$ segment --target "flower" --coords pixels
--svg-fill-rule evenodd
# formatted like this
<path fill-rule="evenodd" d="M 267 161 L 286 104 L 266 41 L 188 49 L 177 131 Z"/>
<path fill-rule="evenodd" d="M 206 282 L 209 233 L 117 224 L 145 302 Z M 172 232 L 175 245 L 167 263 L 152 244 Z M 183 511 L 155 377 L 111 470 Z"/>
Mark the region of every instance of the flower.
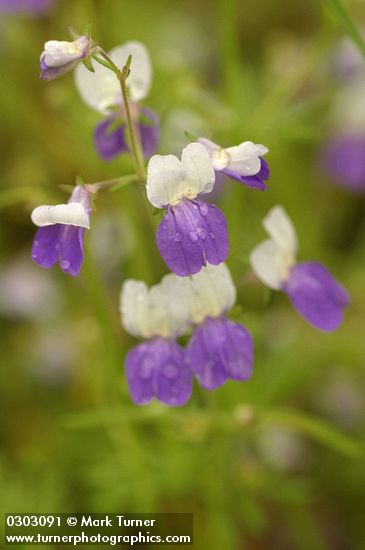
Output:
<path fill-rule="evenodd" d="M 190 397 L 192 388 L 192 374 L 185 361 L 185 353 L 183 348 L 177 344 L 176 338 L 184 332 L 188 325 L 188 313 L 184 297 L 176 293 L 175 277 L 171 274 L 164 277 L 160 283 L 148 289 L 144 282 L 129 279 L 123 283 L 121 292 L 120 307 L 123 326 L 132 335 L 146 340 L 129 351 L 125 361 L 126 374 L 129 388 L 132 399 L 136 404 L 141 405 L 149 403 L 153 397 L 170 406 L 177 406 L 184 405 Z"/>
<path fill-rule="evenodd" d="M 249 379 L 252 373 L 253 357 L 253 343 L 251 335 L 243 325 L 228 320 L 225 314 L 232 308 L 236 300 L 236 291 L 229 271 L 225 263 L 218 266 L 207 265 L 200 273 L 185 279 L 177 278 L 176 287 L 182 289 L 174 293 L 185 295 L 189 310 L 189 319 L 196 327 L 187 347 L 186 353 L 188 364 L 203 387 L 209 390 L 213 390 L 225 383 L 227 379 L 243 381 Z"/>
<path fill-rule="evenodd" d="M 155 155 L 149 161 L 147 171 L 147 183 L 146 188 L 149 201 L 157 208 L 165 208 L 166 212 L 158 228 L 156 236 L 157 244 L 160 254 L 171 271 L 181 276 L 191 275 L 198 272 L 208 263 L 216 265 L 222 263 L 227 258 L 229 249 L 227 225 L 223 213 L 216 207 L 200 200 L 199 196 L 212 190 L 215 178 L 214 172 L 210 157 L 202 144 L 198 143 L 192 143 L 182 150 L 181 162 L 175 155 Z"/>
<path fill-rule="evenodd" d="M 269 177 L 270 171 L 266 162 L 262 157 L 268 152 L 268 148 L 259 144 L 255 144 L 250 141 L 243 142 L 240 145 L 227 148 L 223 148 L 206 138 L 198 138 L 198 142 L 204 145 L 211 157 L 213 165 L 215 171 L 221 172 L 227 176 L 236 180 L 246 186 L 261 190 L 265 190 L 268 186 L 264 183 Z"/>
<path fill-rule="evenodd" d="M 94 63 L 94 74 L 82 65 L 78 66 L 75 72 L 75 83 L 82 99 L 90 107 L 106 117 L 96 128 L 94 136 L 96 148 L 102 160 L 110 160 L 129 149 L 125 133 L 126 127 L 125 119 L 126 115 L 119 82 L 115 75 L 108 69 L 102 65 Z M 147 157 L 151 156 L 156 150 L 159 138 L 159 121 L 157 115 L 145 108 L 139 108 L 138 103 L 148 95 L 151 86 L 152 72 L 148 51 L 142 43 L 136 41 L 132 41 L 116 47 L 107 54 L 119 68 L 123 68 L 130 54 L 132 57 L 131 68 L 126 84 L 129 94 L 131 115 L 133 120 L 137 125 L 144 154 Z"/>
<path fill-rule="evenodd" d="M 79 60 L 84 58 L 89 54 L 90 44 L 90 38 L 84 35 L 82 35 L 73 42 L 52 40 L 45 43 L 43 52 L 40 57 L 41 75 L 41 79 L 46 80 L 52 80 L 60 76 L 73 69 Z"/>
<path fill-rule="evenodd" d="M 62 271 L 76 277 L 80 271 L 83 259 L 83 245 L 85 229 L 90 229 L 90 208 L 89 193 L 84 186 L 76 186 L 67 204 L 61 204 L 53 206 L 41 205 L 34 209 L 31 215 L 32 222 L 39 227 L 34 238 L 32 250 L 32 259 L 38 264 L 46 269 L 53 267 L 58 261 Z"/>
<path fill-rule="evenodd" d="M 326 332 L 334 331 L 341 324 L 343 317 L 343 310 L 349 303 L 349 296 L 343 287 L 339 285 L 326 268 L 317 262 L 296 263 L 297 243 L 297 236 L 293 225 L 282 206 L 277 206 L 271 209 L 263 221 L 263 225 L 271 238 L 260 243 L 252 252 L 250 256 L 251 265 L 257 276 L 270 288 L 283 291 L 287 294 L 293 305 L 297 310 L 310 324 L 319 329 Z"/>
<path fill-rule="evenodd" d="M 20 12 L 29 13 L 35 16 L 39 16 L 48 11 L 52 6 L 55 0 L 0 0 L 0 12 L 5 14 L 10 13 L 18 13 Z"/>
<path fill-rule="evenodd" d="M 354 193 L 360 193 L 365 191 L 365 131 L 363 134 L 353 133 L 354 134 L 347 133 L 330 138 L 321 152 L 321 166 L 334 183 Z"/>

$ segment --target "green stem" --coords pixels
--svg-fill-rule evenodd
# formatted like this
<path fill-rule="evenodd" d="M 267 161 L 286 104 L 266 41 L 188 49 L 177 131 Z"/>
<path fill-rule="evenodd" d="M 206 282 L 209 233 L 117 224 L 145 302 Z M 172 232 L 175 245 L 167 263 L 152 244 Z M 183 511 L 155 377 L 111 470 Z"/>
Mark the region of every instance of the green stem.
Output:
<path fill-rule="evenodd" d="M 122 70 L 119 69 L 105 51 L 101 49 L 98 50 L 100 54 L 111 66 L 117 77 L 120 84 L 126 116 L 127 125 L 131 144 L 134 163 L 139 183 L 144 183 L 146 179 L 146 175 L 143 157 L 140 138 L 138 130 L 132 118 L 130 108 L 126 80 L 130 72 L 131 55 Z"/>

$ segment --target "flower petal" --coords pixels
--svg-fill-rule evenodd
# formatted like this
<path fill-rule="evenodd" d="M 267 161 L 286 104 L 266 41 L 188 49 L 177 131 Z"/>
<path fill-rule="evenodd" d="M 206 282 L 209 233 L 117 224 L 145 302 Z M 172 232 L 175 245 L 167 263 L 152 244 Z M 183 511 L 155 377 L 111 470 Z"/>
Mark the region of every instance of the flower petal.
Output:
<path fill-rule="evenodd" d="M 144 282 L 132 280 L 128 280 L 124 282 L 121 292 L 120 301 L 120 309 L 124 328 L 133 335 L 148 338 L 159 336 L 159 337 L 170 338 L 179 336 L 185 331 L 189 323 L 187 306 L 185 298 L 181 292 L 177 294 L 174 277 L 171 274 L 164 277 L 160 283 L 148 289 Z"/>
<path fill-rule="evenodd" d="M 53 206 L 47 205 L 42 205 L 34 209 L 31 215 L 31 218 L 34 224 L 41 227 L 57 224 L 71 225 L 90 229 L 90 224 L 89 215 L 84 206 L 79 202 L 70 202 L 67 204 L 62 204 Z"/>
<path fill-rule="evenodd" d="M 34 262 L 46 269 L 49 269 L 57 263 L 59 251 L 59 233 L 62 226 L 57 224 L 52 226 L 42 227 L 37 230 L 34 239 L 32 249 L 32 258 Z"/>
<path fill-rule="evenodd" d="M 191 143 L 183 149 L 181 159 L 184 172 L 184 179 L 187 181 L 196 183 L 197 189 L 197 194 L 209 193 L 213 188 L 215 180 L 215 175 L 213 165 L 209 154 L 203 144 L 196 142 L 195 143 Z"/>
<path fill-rule="evenodd" d="M 128 146 L 125 137 L 125 124 L 121 125 L 113 130 L 109 131 L 110 127 L 115 123 L 115 116 L 111 116 L 99 123 L 95 130 L 94 136 L 96 148 L 99 155 L 103 160 L 111 160 L 122 153 L 128 151 Z"/>
<path fill-rule="evenodd" d="M 147 171 L 147 182 L 146 186 L 147 196 L 150 202 L 157 208 L 161 208 L 175 201 L 179 193 L 179 188 L 184 179 L 184 175 L 180 161 L 175 155 L 153 155 L 149 161 Z"/>
<path fill-rule="evenodd" d="M 280 290 L 282 286 L 289 276 L 289 271 L 292 264 L 291 259 L 281 247 L 274 240 L 268 239 L 257 245 L 250 254 L 250 262 L 253 270 L 259 279 L 270 288 L 277 290 Z"/>
<path fill-rule="evenodd" d="M 204 388 L 212 390 L 224 384 L 228 378 L 241 381 L 249 379 L 252 373 L 253 357 L 253 343 L 251 335 L 244 326 L 230 321 L 224 317 L 216 319 L 208 318 L 201 326 L 195 329 L 187 348 L 187 361 L 199 382 Z"/>
<path fill-rule="evenodd" d="M 128 384 L 132 399 L 136 404 L 141 405 L 149 403 L 153 397 L 157 397 L 161 402 L 171 406 L 180 406 L 185 404 L 191 395 L 192 381 L 192 375 L 185 362 L 185 352 L 175 341 L 156 338 L 131 349 L 127 355 L 125 364 Z"/>
<path fill-rule="evenodd" d="M 298 249 L 296 232 L 293 223 L 282 206 L 275 206 L 267 214 L 263 221 L 263 225 L 268 233 L 288 255 L 295 257 Z"/>
<path fill-rule="evenodd" d="M 91 72 L 81 63 L 75 69 L 74 75 L 76 87 L 83 101 L 91 108 L 103 114 L 109 114 L 110 110 L 119 104 L 122 104 L 122 97 L 119 83 L 115 73 L 96 62 L 93 65 L 95 73 Z"/>
<path fill-rule="evenodd" d="M 283 287 L 283 289 L 288 295 L 294 306 L 297 310 L 310 324 L 323 331 L 328 332 L 336 330 L 341 323 L 343 318 L 343 310 L 349 303 L 349 297 L 345 289 L 338 283 L 324 266 L 316 262 L 307 262 L 303 263 L 299 263 L 292 268 L 289 279 Z"/>
<path fill-rule="evenodd" d="M 334 182 L 354 192 L 363 192 L 365 189 L 365 137 L 362 135 L 345 135 L 337 136 L 328 142 L 325 149 L 322 153 L 321 162 L 323 168 Z"/>
<path fill-rule="evenodd" d="M 269 178 L 270 171 L 268 166 L 266 162 L 263 158 L 260 158 L 261 163 L 261 167 L 260 171 L 256 174 L 252 176 L 244 176 L 237 172 L 230 170 L 227 167 L 220 172 L 233 179 L 234 179 L 240 183 L 252 188 L 263 190 L 267 189 L 267 185 L 263 182 Z"/>
<path fill-rule="evenodd" d="M 229 247 L 227 225 L 223 213 L 216 207 L 196 199 L 195 201 L 184 200 L 175 206 L 169 207 L 158 228 L 156 238 L 160 253 L 170 270 L 181 276 L 191 275 L 197 273 L 208 263 L 216 265 L 224 261 L 228 257 Z"/>
<path fill-rule="evenodd" d="M 77 227 L 69 225 L 64 225 L 60 227 L 59 240 L 59 264 L 63 272 L 73 276 L 78 276 L 79 272 L 80 272 L 84 256 L 83 249 L 85 230 L 83 227 Z"/>
<path fill-rule="evenodd" d="M 230 273 L 225 263 L 218 265 L 208 265 L 195 275 L 188 278 L 177 278 L 175 285 L 178 289 L 179 293 L 184 292 L 188 304 L 190 319 L 193 324 L 201 324 L 207 317 L 217 318 L 232 308 L 236 300 L 236 290 Z"/>

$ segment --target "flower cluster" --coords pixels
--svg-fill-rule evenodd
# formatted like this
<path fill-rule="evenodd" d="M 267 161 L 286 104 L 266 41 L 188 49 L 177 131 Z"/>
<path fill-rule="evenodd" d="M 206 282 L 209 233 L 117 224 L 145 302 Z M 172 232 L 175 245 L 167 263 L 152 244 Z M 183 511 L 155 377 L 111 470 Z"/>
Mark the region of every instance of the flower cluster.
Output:
<path fill-rule="evenodd" d="M 144 183 L 148 200 L 156 208 L 165 211 L 157 229 L 156 240 L 160 254 L 171 273 L 162 278 L 160 283 L 148 289 L 144 282 L 132 279 L 125 281 L 122 287 L 120 305 L 123 327 L 132 335 L 144 341 L 129 351 L 126 358 L 126 375 L 133 402 L 146 405 L 153 397 L 170 406 L 184 405 L 190 398 L 194 376 L 203 388 L 214 390 L 229 379 L 243 381 L 251 377 L 253 361 L 253 339 L 245 327 L 228 319 L 227 314 L 236 302 L 236 290 L 225 262 L 229 255 L 228 227 L 224 213 L 214 205 L 204 201 L 204 196 L 213 190 L 217 175 L 223 175 L 251 188 L 265 191 L 270 172 L 264 156 L 269 152 L 266 146 L 248 141 L 225 148 L 202 136 L 183 148 L 180 159 L 174 155 L 154 155 L 159 139 L 159 123 L 157 115 L 139 103 L 148 96 L 152 72 L 148 52 L 143 44 L 130 42 L 106 52 L 85 33 L 73 42 L 48 41 L 41 56 L 42 79 L 51 80 L 74 68 L 76 86 L 85 103 L 105 117 L 95 128 L 95 146 L 102 159 L 109 160 L 122 153 L 129 153 L 133 158 L 136 174 L 125 177 L 131 181 Z M 250 257 L 252 267 L 258 278 L 270 288 L 285 292 L 297 310 L 311 324 L 322 331 L 333 331 L 339 326 L 349 299 L 346 292 L 319 262 L 296 263 L 297 237 L 292 223 L 281 206 L 271 209 L 263 223 L 270 237 L 255 248 Z M 72 276 L 79 275 L 83 259 L 83 245 L 85 230 L 90 228 L 91 196 L 116 180 L 75 186 L 68 204 L 38 206 L 32 213 L 32 221 L 39 227 L 33 243 L 32 257 L 35 262 L 47 269 L 59 262 L 61 269 Z M 177 340 L 189 334 L 189 340 L 184 348 Z M 149 159 L 146 170 L 144 158 Z"/>
<path fill-rule="evenodd" d="M 236 293 L 229 271 L 224 263 L 217 266 L 207 266 L 200 273 L 189 278 L 181 278 L 173 274 L 166 275 L 159 284 L 148 290 L 142 281 L 128 280 L 122 286 L 120 308 L 124 328 L 131 334 L 146 340 L 128 352 L 126 359 L 126 373 L 131 396 L 136 404 L 146 404 L 154 397 L 166 404 L 176 406 L 186 404 L 191 394 L 193 376 L 195 376 L 202 387 L 212 390 L 222 385 L 227 379 L 246 380 L 252 375 L 253 347 L 252 338 L 247 329 L 240 324 L 229 321 L 225 315 L 235 303 Z M 177 338 L 186 332 L 191 327 L 195 327 L 185 350 L 177 342 Z"/>

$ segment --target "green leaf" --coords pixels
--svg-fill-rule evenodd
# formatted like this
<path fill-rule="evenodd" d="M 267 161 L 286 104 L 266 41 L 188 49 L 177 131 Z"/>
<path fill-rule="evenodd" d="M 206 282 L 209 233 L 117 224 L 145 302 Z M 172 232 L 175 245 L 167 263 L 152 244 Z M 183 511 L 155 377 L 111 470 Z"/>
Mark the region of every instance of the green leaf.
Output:
<path fill-rule="evenodd" d="M 84 65 L 89 71 L 94 73 L 95 71 L 94 66 L 93 68 L 92 62 L 90 56 L 88 56 L 83 59 L 82 60 L 82 61 Z"/>
<path fill-rule="evenodd" d="M 196 142 L 197 141 L 197 137 L 191 133 L 187 131 L 185 131 L 184 134 L 187 138 L 188 139 L 192 142 Z"/>
<path fill-rule="evenodd" d="M 104 66 L 115 73 L 115 70 L 110 63 L 106 61 L 106 60 L 95 55 L 92 56 L 92 57 L 95 61 Z"/>
<path fill-rule="evenodd" d="M 341 25 L 349 36 L 357 46 L 364 56 L 365 58 L 365 43 L 356 27 L 355 26 L 352 21 L 346 10 L 339 0 L 323 0 L 324 3 Z"/>
<path fill-rule="evenodd" d="M 360 442 L 333 426 L 328 422 L 320 418 L 305 412 L 291 409 L 271 409 L 259 414 L 259 418 L 266 423 L 281 425 L 285 426 L 297 432 L 305 435 L 337 452 L 353 457 L 361 457 L 365 453 Z"/>

